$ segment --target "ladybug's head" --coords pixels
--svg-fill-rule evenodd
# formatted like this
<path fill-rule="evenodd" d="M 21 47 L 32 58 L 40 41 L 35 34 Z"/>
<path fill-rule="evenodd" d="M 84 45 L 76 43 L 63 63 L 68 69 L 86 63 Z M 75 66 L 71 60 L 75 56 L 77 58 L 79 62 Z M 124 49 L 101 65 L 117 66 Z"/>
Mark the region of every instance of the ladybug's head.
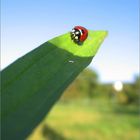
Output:
<path fill-rule="evenodd" d="M 71 34 L 71 38 L 75 43 L 80 44 L 78 43 L 83 43 L 86 39 L 88 35 L 88 30 L 85 28 L 81 26 L 75 26 L 72 30 L 70 34 Z"/>

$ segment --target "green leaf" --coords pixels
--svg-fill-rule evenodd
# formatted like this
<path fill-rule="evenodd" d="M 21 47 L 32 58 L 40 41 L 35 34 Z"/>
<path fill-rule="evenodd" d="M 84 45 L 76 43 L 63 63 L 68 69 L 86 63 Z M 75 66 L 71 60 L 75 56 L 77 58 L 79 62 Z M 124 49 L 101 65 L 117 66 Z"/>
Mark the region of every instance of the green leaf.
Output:
<path fill-rule="evenodd" d="M 108 32 L 104 31 L 89 31 L 89 36 L 86 40 L 82 45 L 78 45 L 73 42 L 70 37 L 69 33 L 59 36 L 43 44 L 34 50 L 22 57 L 17 60 L 12 64 L 2 71 L 1 75 L 2 83 L 1 82 L 2 92 L 1 96 L 2 104 L 1 113 L 2 127 L 2 140 L 20 140 L 25 139 L 28 135 L 46 115 L 57 100 L 58 100 L 62 93 L 66 88 L 76 77 L 91 61 L 93 57 L 96 53 L 100 45 L 103 41 Z"/>

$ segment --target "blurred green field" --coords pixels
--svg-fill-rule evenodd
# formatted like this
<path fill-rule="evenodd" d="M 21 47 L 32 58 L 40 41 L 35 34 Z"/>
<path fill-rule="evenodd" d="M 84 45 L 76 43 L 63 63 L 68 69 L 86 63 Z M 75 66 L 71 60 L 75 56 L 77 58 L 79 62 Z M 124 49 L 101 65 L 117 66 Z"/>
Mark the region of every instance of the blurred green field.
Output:
<path fill-rule="evenodd" d="M 121 106 L 117 104 L 114 102 L 104 99 L 96 99 L 98 98 L 90 100 L 88 99 L 79 99 L 71 101 L 65 102 L 59 101 L 54 107 L 49 114 L 33 132 L 28 138 L 28 140 L 138 140 L 140 139 L 139 128 L 140 125 L 139 120 L 139 111 L 138 106 L 131 105 Z"/>

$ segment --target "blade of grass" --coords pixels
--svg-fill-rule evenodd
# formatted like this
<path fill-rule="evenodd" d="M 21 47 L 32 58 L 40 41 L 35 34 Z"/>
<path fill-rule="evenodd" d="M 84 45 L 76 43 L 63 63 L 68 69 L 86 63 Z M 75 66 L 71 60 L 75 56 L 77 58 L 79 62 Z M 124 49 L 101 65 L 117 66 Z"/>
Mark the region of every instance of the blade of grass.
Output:
<path fill-rule="evenodd" d="M 65 89 L 76 77 L 91 61 L 93 57 L 96 53 L 100 45 L 103 41 L 108 32 L 102 31 L 89 31 L 89 36 L 87 40 L 80 46 L 74 43 L 71 39 L 69 33 L 59 36 L 43 44 L 37 48 L 19 59 L 2 71 L 1 76 L 2 83 L 1 84 L 2 88 L 2 92 L 1 96 L 2 104 L 1 112 L 2 112 L 1 118 L 2 122 L 2 140 L 17 139 L 21 139 L 19 140 L 25 139 L 32 130 L 43 118 L 49 111 L 53 105 L 59 98 Z"/>

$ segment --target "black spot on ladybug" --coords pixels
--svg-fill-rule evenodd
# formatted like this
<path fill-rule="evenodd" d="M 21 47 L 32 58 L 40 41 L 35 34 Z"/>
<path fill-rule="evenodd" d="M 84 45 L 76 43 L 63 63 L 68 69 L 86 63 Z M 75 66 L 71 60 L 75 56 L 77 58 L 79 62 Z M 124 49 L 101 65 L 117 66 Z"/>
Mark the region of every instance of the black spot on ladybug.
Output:
<path fill-rule="evenodd" d="M 82 30 L 83 35 L 84 34 L 84 30 Z"/>

